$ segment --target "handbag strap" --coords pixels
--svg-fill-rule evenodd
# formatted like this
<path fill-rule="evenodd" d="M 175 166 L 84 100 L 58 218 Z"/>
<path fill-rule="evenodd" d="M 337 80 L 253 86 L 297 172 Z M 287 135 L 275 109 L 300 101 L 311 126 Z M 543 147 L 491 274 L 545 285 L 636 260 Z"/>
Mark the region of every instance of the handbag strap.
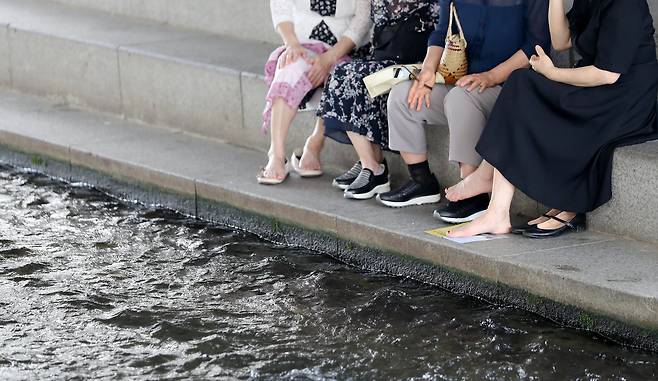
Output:
<path fill-rule="evenodd" d="M 459 17 L 454 2 L 451 2 L 450 7 L 450 16 L 448 29 L 446 37 L 446 41 L 448 41 L 452 34 L 453 28 L 453 19 L 456 21 L 460 36 L 466 47 L 467 43 Z"/>

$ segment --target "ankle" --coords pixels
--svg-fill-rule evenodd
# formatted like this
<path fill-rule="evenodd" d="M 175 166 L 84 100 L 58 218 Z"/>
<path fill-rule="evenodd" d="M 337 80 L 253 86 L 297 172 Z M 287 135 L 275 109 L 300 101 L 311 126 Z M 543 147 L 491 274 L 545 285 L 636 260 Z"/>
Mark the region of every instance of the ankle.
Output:
<path fill-rule="evenodd" d="M 287 159 L 286 158 L 285 154 L 280 153 L 272 151 L 269 151 L 268 153 L 268 157 L 270 161 L 278 161 L 283 162 Z"/>

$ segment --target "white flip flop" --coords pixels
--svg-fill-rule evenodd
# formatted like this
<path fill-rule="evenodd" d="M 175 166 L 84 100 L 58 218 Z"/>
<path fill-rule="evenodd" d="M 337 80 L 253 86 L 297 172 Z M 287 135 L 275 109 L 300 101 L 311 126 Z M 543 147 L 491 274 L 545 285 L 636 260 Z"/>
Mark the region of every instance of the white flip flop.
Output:
<path fill-rule="evenodd" d="M 300 161 L 301 157 L 298 157 L 296 153 L 293 153 L 290 160 L 291 165 L 293 170 L 299 174 L 303 178 L 313 178 L 322 176 L 324 174 L 322 170 L 307 170 L 300 168 Z"/>
<path fill-rule="evenodd" d="M 290 162 L 286 160 L 284 168 L 285 172 L 283 179 L 265 177 L 264 174 L 265 169 L 266 168 L 262 167 L 257 177 L 257 182 L 262 185 L 278 185 L 282 183 L 287 179 L 289 175 L 291 170 L 290 166 Z"/>

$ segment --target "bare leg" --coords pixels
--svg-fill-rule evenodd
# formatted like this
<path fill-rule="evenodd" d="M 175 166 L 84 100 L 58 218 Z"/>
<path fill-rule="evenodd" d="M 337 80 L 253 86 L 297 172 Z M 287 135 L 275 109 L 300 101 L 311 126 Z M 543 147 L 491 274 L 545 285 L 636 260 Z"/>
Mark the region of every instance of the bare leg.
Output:
<path fill-rule="evenodd" d="M 510 209 L 515 190 L 514 186 L 506 179 L 503 176 L 499 171 L 495 170 L 494 173 L 493 196 L 488 209 L 484 216 L 477 219 L 465 226 L 448 233 L 448 236 L 456 238 L 465 237 L 469 237 L 487 233 L 496 234 L 505 234 L 511 232 Z"/>
<path fill-rule="evenodd" d="M 383 162 L 383 154 L 378 146 L 372 143 L 365 137 L 352 132 L 347 132 L 348 135 L 357 153 L 362 164 L 363 168 L 367 168 L 376 173 L 379 169 L 379 165 Z"/>
<path fill-rule="evenodd" d="M 463 163 L 459 163 L 460 169 L 460 178 L 463 179 L 467 178 L 470 175 L 475 172 L 478 168 L 478 166 Z"/>
<path fill-rule="evenodd" d="M 316 122 L 315 127 L 311 135 L 307 138 L 300 161 L 300 168 L 306 170 L 321 170 L 321 166 L 320 155 L 323 148 L 325 139 L 324 134 L 325 130 L 324 121 L 319 117 Z"/>
<path fill-rule="evenodd" d="M 286 154 L 285 151 L 285 143 L 291 123 L 296 115 L 297 111 L 289 106 L 282 98 L 277 98 L 273 101 L 272 108 L 272 115 L 270 132 L 271 138 L 271 145 L 268 153 L 269 161 L 265 167 L 264 176 L 270 178 L 284 179 Z"/>
<path fill-rule="evenodd" d="M 465 178 L 459 183 L 447 189 L 446 190 L 446 198 L 451 201 L 454 202 L 470 198 L 482 194 L 491 192 L 492 188 L 492 181 L 494 177 L 494 167 L 484 160 L 481 165 L 473 172 Z"/>

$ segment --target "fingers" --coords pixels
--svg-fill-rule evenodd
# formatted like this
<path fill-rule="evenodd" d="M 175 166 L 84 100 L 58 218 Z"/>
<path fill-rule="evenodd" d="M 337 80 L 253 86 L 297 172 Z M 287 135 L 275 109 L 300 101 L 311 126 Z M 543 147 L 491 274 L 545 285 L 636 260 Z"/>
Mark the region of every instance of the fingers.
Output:
<path fill-rule="evenodd" d="M 416 111 L 421 112 L 419 111 L 423 109 L 423 100 L 425 97 L 425 95 L 423 94 L 419 94 L 418 97 L 418 102 L 416 102 Z"/>
<path fill-rule="evenodd" d="M 417 81 L 413 81 L 408 95 L 407 102 L 410 109 L 412 108 L 412 103 L 416 96 L 418 89 L 418 85 L 421 84 Z"/>
<path fill-rule="evenodd" d="M 478 79 L 473 81 L 472 82 L 468 88 L 467 89 L 468 92 L 470 92 L 478 88 L 482 83 L 483 82 Z"/>
<path fill-rule="evenodd" d="M 478 81 L 478 77 L 474 75 L 468 75 L 463 77 L 457 81 L 457 85 L 463 88 L 473 84 L 473 83 Z"/>
<path fill-rule="evenodd" d="M 322 82 L 324 78 L 324 75 L 322 69 L 316 65 L 312 67 L 308 74 L 309 79 L 314 87 L 315 87 L 319 86 Z"/>
<path fill-rule="evenodd" d="M 535 49 L 539 56 L 540 57 L 547 56 L 547 55 L 543 49 L 540 45 L 536 45 Z"/>

